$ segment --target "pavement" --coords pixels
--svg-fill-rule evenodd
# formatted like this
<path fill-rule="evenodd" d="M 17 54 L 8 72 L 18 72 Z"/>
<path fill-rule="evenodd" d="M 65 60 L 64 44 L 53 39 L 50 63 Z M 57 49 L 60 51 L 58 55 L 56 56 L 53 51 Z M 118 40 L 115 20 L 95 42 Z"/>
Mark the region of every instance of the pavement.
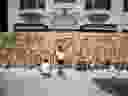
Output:
<path fill-rule="evenodd" d="M 77 72 L 69 70 L 70 71 L 66 70 L 65 71 L 68 76 L 69 77 L 73 77 L 71 78 L 73 79 L 69 78 L 66 80 L 60 80 L 59 78 L 55 80 L 53 80 L 54 78 L 47 80 L 41 80 L 43 79 L 39 78 L 39 74 L 34 74 L 37 72 L 27 72 L 27 75 L 26 72 L 8 72 L 4 72 L 0 75 L 2 79 L 0 85 L 4 84 L 3 83 L 3 82 L 7 82 L 1 87 L 5 87 L 5 89 L 4 89 L 7 95 L 5 96 L 38 96 L 42 96 L 42 94 L 45 94 L 45 96 L 58 96 L 62 95 L 71 96 L 79 96 L 77 95 L 84 96 L 111 96 L 111 95 L 106 93 L 98 88 L 98 87 L 92 80 L 93 77 L 92 72 Z"/>

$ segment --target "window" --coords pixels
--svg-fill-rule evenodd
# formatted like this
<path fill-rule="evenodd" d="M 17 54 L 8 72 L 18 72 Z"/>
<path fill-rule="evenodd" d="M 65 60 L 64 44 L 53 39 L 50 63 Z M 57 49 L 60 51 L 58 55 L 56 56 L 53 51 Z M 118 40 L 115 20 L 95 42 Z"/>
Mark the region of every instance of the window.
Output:
<path fill-rule="evenodd" d="M 77 0 L 55 0 L 55 3 L 72 3 L 76 1 Z"/>
<path fill-rule="evenodd" d="M 123 7 L 124 5 L 123 11 L 128 11 L 128 0 L 124 0 L 123 5 L 124 3 Z"/>
<path fill-rule="evenodd" d="M 40 2 L 40 8 L 45 9 L 46 7 L 46 1 L 44 0 L 40 0 L 39 4 Z"/>
<path fill-rule="evenodd" d="M 85 8 L 86 10 L 99 9 L 103 9 L 110 10 L 111 6 L 111 1 L 109 0 L 86 0 L 85 3 Z"/>
<path fill-rule="evenodd" d="M 25 9 L 38 8 L 39 4 L 39 0 L 20 0 L 20 8 L 18 9 L 24 10 Z"/>

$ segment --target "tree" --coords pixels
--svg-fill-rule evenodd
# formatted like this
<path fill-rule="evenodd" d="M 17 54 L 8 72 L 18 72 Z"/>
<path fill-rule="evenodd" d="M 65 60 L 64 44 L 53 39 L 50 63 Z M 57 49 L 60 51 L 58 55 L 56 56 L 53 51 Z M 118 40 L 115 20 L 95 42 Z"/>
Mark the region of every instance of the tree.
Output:
<path fill-rule="evenodd" d="M 0 32 L 0 48 L 15 48 L 16 46 L 16 33 L 14 32 Z"/>

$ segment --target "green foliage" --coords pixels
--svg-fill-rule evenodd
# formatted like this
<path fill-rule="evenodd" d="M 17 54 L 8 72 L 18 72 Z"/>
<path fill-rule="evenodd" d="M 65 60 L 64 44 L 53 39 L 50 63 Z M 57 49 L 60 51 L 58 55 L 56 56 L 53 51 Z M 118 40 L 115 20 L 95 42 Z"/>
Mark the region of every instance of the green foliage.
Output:
<path fill-rule="evenodd" d="M 15 48 L 16 46 L 16 33 L 14 32 L 0 32 L 0 48 Z"/>

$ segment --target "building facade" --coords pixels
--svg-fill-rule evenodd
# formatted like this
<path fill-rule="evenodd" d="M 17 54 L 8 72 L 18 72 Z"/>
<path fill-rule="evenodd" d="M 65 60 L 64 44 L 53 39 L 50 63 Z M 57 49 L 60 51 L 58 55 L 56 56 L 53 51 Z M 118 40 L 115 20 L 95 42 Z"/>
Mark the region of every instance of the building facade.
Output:
<path fill-rule="evenodd" d="M 20 0 L 19 7 L 17 11 L 17 20 L 15 26 L 17 26 L 13 29 L 17 29 L 17 32 L 19 29 L 30 30 L 28 29 L 35 30 L 47 29 L 46 30 L 43 31 L 52 31 L 48 29 L 60 30 L 58 31 L 63 30 L 86 31 L 90 30 L 115 31 L 119 31 L 117 32 L 123 31 L 127 31 L 127 26 L 128 22 L 127 17 L 128 17 L 127 13 L 128 9 L 127 11 L 128 4 L 127 6 L 127 0 L 116 0 L 116 6 L 115 4 L 115 0 L 71 0 L 67 1 L 53 0 L 30 0 L 24 1 L 26 0 Z M 35 26 L 34 27 L 34 28 L 31 27 Z"/>

